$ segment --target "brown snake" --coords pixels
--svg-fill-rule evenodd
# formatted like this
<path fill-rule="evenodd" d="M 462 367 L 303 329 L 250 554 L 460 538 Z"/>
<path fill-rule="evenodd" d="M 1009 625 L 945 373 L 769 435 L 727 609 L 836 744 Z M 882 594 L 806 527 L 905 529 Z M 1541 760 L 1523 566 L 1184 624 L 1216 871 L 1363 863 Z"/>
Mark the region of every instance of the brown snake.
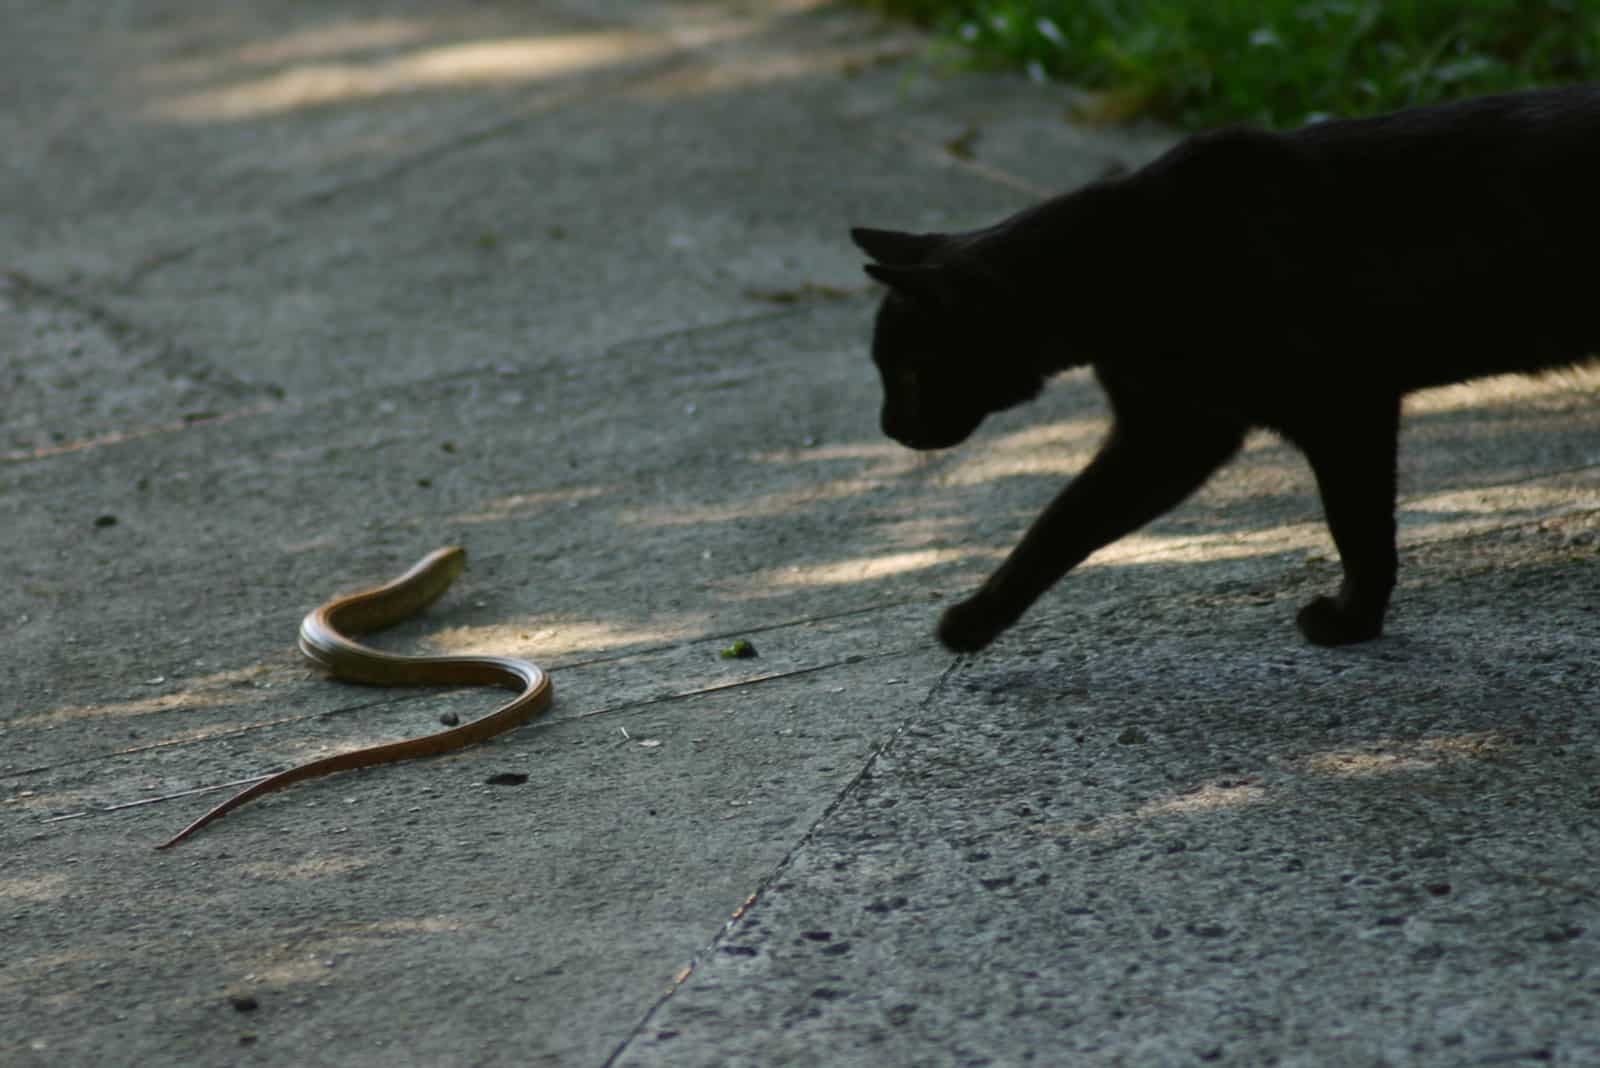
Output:
<path fill-rule="evenodd" d="M 157 849 L 170 848 L 218 818 L 256 798 L 300 781 L 338 772 L 447 753 L 511 730 L 547 708 L 554 694 L 547 673 L 529 661 L 495 656 L 403 656 L 376 651 L 347 637 L 383 628 L 417 614 L 439 597 L 462 571 L 467 554 L 460 546 L 434 550 L 399 577 L 384 585 L 330 600 L 308 614 L 300 625 L 299 646 L 303 654 L 339 679 L 374 685 L 492 685 L 520 691 L 518 696 L 487 715 L 457 727 L 424 736 L 358 749 L 298 765 L 262 780 L 211 809 Z"/>

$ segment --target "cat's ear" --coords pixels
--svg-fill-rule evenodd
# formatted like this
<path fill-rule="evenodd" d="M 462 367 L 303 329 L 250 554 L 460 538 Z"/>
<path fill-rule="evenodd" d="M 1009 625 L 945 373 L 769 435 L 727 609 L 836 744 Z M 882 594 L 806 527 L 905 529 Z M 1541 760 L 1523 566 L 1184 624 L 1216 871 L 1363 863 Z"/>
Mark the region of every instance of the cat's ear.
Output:
<path fill-rule="evenodd" d="M 942 234 L 916 234 L 859 227 L 851 229 L 851 238 L 859 248 L 881 264 L 897 266 L 908 266 L 923 263 L 928 255 L 945 240 Z"/>
<path fill-rule="evenodd" d="M 866 264 L 863 269 L 869 276 L 889 287 L 897 293 L 918 303 L 930 306 L 941 306 L 950 303 L 955 296 L 945 271 L 937 267 L 919 265 L 905 266 L 895 266 L 876 264 Z"/>

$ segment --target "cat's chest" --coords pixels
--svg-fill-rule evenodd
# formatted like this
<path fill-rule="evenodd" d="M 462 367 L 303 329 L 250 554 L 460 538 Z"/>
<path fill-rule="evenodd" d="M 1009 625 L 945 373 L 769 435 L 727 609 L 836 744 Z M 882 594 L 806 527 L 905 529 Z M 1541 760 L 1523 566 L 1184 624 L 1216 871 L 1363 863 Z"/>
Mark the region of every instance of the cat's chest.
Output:
<path fill-rule="evenodd" d="M 1146 416 L 1158 420 L 1164 411 L 1192 413 L 1198 411 L 1227 421 L 1278 430 L 1298 425 L 1365 394 L 1389 389 L 1379 373 L 1356 360 L 1344 368 L 1281 348 L 1275 351 L 1244 350 L 1224 344 L 1208 345 L 1197 342 L 1192 348 L 1136 355 L 1132 358 L 1095 365 L 1096 376 L 1118 415 Z"/>

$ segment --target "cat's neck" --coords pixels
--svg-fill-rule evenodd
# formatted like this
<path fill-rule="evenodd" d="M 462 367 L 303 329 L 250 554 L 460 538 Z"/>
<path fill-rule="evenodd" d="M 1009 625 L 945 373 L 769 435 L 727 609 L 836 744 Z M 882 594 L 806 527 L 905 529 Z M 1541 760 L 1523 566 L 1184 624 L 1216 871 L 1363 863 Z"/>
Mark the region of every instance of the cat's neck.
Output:
<path fill-rule="evenodd" d="M 1138 196 L 1123 179 L 1099 183 L 1037 204 L 984 231 L 974 232 L 964 255 L 999 295 L 996 325 L 1007 335 L 1033 342 L 1015 349 L 1017 358 L 1028 358 L 1040 375 L 1047 376 L 1092 362 L 1100 351 L 1112 351 L 1127 330 L 1144 293 L 1136 261 L 1142 244 L 1140 234 L 1126 226 L 1130 198 Z"/>

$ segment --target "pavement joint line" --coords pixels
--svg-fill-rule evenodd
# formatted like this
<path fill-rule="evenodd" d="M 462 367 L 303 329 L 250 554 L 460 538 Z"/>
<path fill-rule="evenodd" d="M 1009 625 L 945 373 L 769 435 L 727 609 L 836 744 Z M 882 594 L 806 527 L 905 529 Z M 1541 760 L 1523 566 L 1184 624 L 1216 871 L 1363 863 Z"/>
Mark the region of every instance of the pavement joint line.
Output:
<path fill-rule="evenodd" d="M 192 242 L 190 243 L 147 255 L 136 262 L 112 288 L 118 293 L 131 294 L 141 285 L 144 279 L 169 265 L 180 262 L 192 255 L 204 245 L 202 243 Z"/>
<path fill-rule="evenodd" d="M 14 268 L 0 268 L 0 278 L 9 283 L 27 299 L 52 305 L 58 309 L 76 314 L 103 330 L 122 346 L 130 341 L 136 344 L 146 344 L 156 349 L 156 354 L 135 365 L 131 370 L 139 371 L 175 357 L 187 359 L 203 366 L 202 380 L 234 390 L 247 390 L 260 387 L 239 379 L 176 340 L 118 314 L 100 302 L 57 285 L 44 282 L 25 272 Z"/>
<path fill-rule="evenodd" d="M 122 444 L 146 438 L 188 430 L 200 426 L 224 423 L 280 410 L 285 406 L 281 401 L 267 404 L 252 406 L 227 412 L 209 413 L 122 431 L 114 431 L 56 445 L 0 452 L 0 463 L 22 463 L 53 458 L 57 456 Z"/>
<path fill-rule="evenodd" d="M 392 704 L 413 702 L 440 695 L 437 690 L 423 693 L 399 694 L 379 700 L 343 706 L 321 712 L 312 712 L 247 724 L 197 736 L 167 739 L 122 749 L 76 757 L 54 763 L 0 773 L 0 782 L 124 756 L 136 755 L 151 751 L 201 744 L 287 725 L 303 723 L 385 706 Z M 463 688 L 458 692 L 469 692 L 469 688 Z"/>
<path fill-rule="evenodd" d="M 828 804 L 807 829 L 757 881 L 756 887 L 740 904 L 701 950 L 691 955 L 691 959 L 676 972 L 668 988 L 648 1008 L 633 1029 L 627 1034 L 602 1063 L 602 1068 L 612 1068 L 632 1043 L 649 1028 L 651 1021 L 693 975 L 700 962 L 714 954 L 743 917 L 758 904 L 765 893 L 793 864 L 795 860 L 811 843 L 818 831 L 855 792 L 904 732 L 908 723 L 921 717 L 948 683 L 951 676 L 969 659 L 965 656 L 957 656 L 948 663 L 913 710 L 893 728 L 865 759 L 856 774 L 838 790 Z"/>
<path fill-rule="evenodd" d="M 315 397 L 279 399 L 228 411 L 201 413 L 166 422 L 105 433 L 61 444 L 0 452 L 0 463 L 28 463 L 236 420 L 280 413 L 299 414 L 342 405 L 353 397 L 391 394 L 421 387 L 469 381 L 476 378 L 505 376 L 498 365 L 485 365 L 390 382 L 378 388 L 356 387 L 318 392 Z M 607 344 L 584 360 L 584 365 L 622 358 L 628 348 L 667 343 L 680 338 L 754 326 L 812 314 L 817 307 L 862 300 L 868 294 L 864 291 L 822 301 L 799 302 L 720 320 L 635 336 Z M 70 294 L 60 293 L 59 299 L 71 309 L 94 320 L 98 315 L 174 352 L 190 351 L 160 339 L 148 328 L 123 320 Z M 510 378 L 560 368 L 560 356 L 538 364 L 513 364 Z M 18 278 L 25 287 L 37 285 L 16 272 L 0 271 L 0 278 Z M 229 379 L 226 384 L 242 389 L 261 388 Z M 61 292 L 41 285 L 39 290 L 48 294 Z M 215 365 L 196 356 L 209 369 Z"/>
<path fill-rule="evenodd" d="M 875 613 L 922 603 L 926 596 L 914 596 L 834 612 L 704 634 L 680 641 L 656 644 L 610 654 L 568 661 L 549 661 L 547 670 L 551 673 L 670 652 L 753 634 L 758 634 Z M 314 712 L 249 725 L 199 737 L 167 740 L 5 773 L 6 778 L 24 776 L 106 758 L 179 745 L 203 742 L 278 725 L 349 713 L 400 702 L 419 700 L 444 694 L 473 692 L 477 687 L 461 687 L 442 691 L 436 688 L 413 694 L 400 694 L 373 701 L 342 706 L 322 712 Z M 491 561 L 505 559 L 513 554 L 487 554 L 480 559 Z M 891 654 L 857 655 L 858 660 Z M 848 658 L 840 663 L 857 662 Z"/>
<path fill-rule="evenodd" d="M 549 670 L 554 671 L 615 662 L 635 657 L 683 649 L 696 645 L 727 640 L 753 634 L 758 634 L 875 613 L 921 603 L 929 598 L 925 596 L 913 596 L 835 612 L 705 634 L 681 641 L 654 645 L 567 662 L 552 661 Z"/>
<path fill-rule="evenodd" d="M 107 814 L 118 811 L 217 791 L 234 787 L 251 785 L 271 777 L 272 773 L 267 773 L 229 782 L 196 787 L 168 794 L 149 797 L 98 808 L 47 818 L 41 822 L 46 825 L 82 818 L 92 815 Z"/>
<path fill-rule="evenodd" d="M 566 717 L 542 717 L 526 725 L 529 729 L 547 729 L 592 718 L 816 673 L 837 668 L 911 655 L 932 648 L 931 642 L 869 654 L 854 654 L 838 660 L 722 682 L 692 689 L 647 697 L 590 710 Z M 4 779 L 18 779 L 59 769 L 157 750 L 198 745 L 272 728 L 339 716 L 398 703 L 407 703 L 439 697 L 442 691 L 435 690 L 420 693 L 402 694 L 387 698 L 250 724 L 196 737 L 166 740 L 5 773 Z M 474 692 L 480 687 L 462 687 L 444 691 L 454 693 Z M 93 812 L 109 812 L 135 804 L 127 803 Z M 142 804 L 169 798 L 159 797 L 138 802 Z M 183 797 L 193 790 L 168 797 Z M 201 791 L 222 787 L 200 787 Z"/>
<path fill-rule="evenodd" d="M 930 648 L 930 643 L 873 654 L 856 655 L 832 662 L 726 682 L 681 692 L 644 698 L 556 719 L 543 717 L 525 725 L 527 730 L 546 730 L 602 716 L 679 701 L 816 673 L 836 668 L 911 655 Z M 313 713 L 248 726 L 199 738 L 163 742 L 28 770 L 19 774 L 31 774 L 74 764 L 82 764 L 109 757 L 212 741 L 221 738 L 313 719 L 385 703 L 374 702 L 365 706 L 352 706 L 325 713 Z M 186 798 L 198 794 L 256 782 L 278 772 L 271 771 L 246 779 L 197 787 L 174 793 L 141 798 L 115 805 L 46 818 L 39 823 L 45 825 Z M 423 699 L 434 694 L 403 695 L 399 700 L 410 701 Z M 942 686 L 948 667 L 932 689 Z"/>
<path fill-rule="evenodd" d="M 871 654 L 855 654 L 838 660 L 724 682 L 694 689 L 642 698 L 596 709 L 565 717 L 544 719 L 527 725 L 535 729 L 551 729 L 566 724 L 640 708 L 649 707 L 817 673 L 828 670 L 912 655 L 933 648 L 931 641 L 919 644 Z"/>

